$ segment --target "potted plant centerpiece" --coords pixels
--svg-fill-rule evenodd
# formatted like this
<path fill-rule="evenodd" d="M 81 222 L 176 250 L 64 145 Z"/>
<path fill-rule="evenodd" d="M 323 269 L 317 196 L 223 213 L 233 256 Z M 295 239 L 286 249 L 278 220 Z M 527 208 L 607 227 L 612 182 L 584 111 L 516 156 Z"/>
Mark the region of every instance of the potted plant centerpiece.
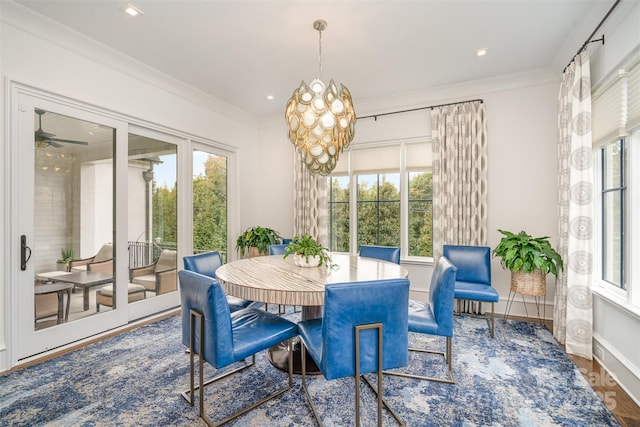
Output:
<path fill-rule="evenodd" d="M 289 255 L 294 254 L 294 261 L 296 265 L 303 267 L 318 267 L 323 265 L 330 266 L 331 259 L 328 253 L 328 249 L 324 247 L 309 234 L 305 234 L 301 236 L 294 236 L 292 240 L 285 249 L 285 254 L 283 258 L 287 258 Z"/>
<path fill-rule="evenodd" d="M 526 295 L 541 296 L 546 294 L 546 275 L 550 273 L 557 277 L 559 271 L 563 269 L 563 262 L 560 254 L 553 249 L 547 236 L 535 238 L 523 231 L 517 234 L 508 231 L 498 230 L 504 236 L 493 251 L 493 255 L 501 258 L 501 265 L 506 269 L 511 271 L 511 291 Z"/>
<path fill-rule="evenodd" d="M 61 251 L 61 258 L 57 260 L 57 270 L 60 271 L 69 271 L 69 263 L 73 258 L 74 260 L 74 253 L 73 249 L 69 248 L 62 248 Z"/>
<path fill-rule="evenodd" d="M 273 244 L 279 244 L 281 241 L 281 237 L 278 232 L 270 228 L 258 226 L 249 228 L 238 237 L 236 243 L 236 248 L 240 251 L 241 257 L 248 253 L 250 257 L 264 255 L 268 255 L 269 246 Z"/>

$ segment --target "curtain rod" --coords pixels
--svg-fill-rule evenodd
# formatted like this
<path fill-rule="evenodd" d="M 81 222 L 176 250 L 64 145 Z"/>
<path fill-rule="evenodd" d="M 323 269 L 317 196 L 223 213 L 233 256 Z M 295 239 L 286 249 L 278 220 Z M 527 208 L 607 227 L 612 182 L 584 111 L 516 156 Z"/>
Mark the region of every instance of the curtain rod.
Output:
<path fill-rule="evenodd" d="M 367 116 L 357 117 L 357 120 L 365 119 L 370 118 L 374 118 L 374 121 L 377 121 L 377 118 L 383 116 L 403 113 L 436 108 L 473 102 L 478 102 L 483 103 L 483 99 L 473 99 L 473 100 L 454 102 L 436 105 L 431 106 L 419 107 L 411 109 L 402 110 L 383 113 L 369 115 Z"/>
<path fill-rule="evenodd" d="M 604 17 L 590 35 L 578 50 L 576 54 L 572 58 L 566 66 L 563 68 L 563 74 L 569 66 L 582 51 L 585 50 L 588 44 L 601 41 L 603 46 L 605 43 L 605 38 L 604 33 L 601 38 L 597 39 L 592 39 L 596 33 L 608 18 L 616 7 L 622 0 L 616 0 L 615 2 Z"/>

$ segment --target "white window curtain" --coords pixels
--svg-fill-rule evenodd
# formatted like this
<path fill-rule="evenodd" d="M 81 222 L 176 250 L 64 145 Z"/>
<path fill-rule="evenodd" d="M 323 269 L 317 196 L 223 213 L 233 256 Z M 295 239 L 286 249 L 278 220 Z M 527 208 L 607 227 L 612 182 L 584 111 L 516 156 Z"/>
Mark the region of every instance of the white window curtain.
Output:
<path fill-rule="evenodd" d="M 325 176 L 311 174 L 305 164 L 302 160 L 299 152 L 294 148 L 293 152 L 294 160 L 294 208 L 293 229 L 294 235 L 299 236 L 305 234 L 309 234 L 324 246 L 328 246 L 327 211 L 326 191 L 327 179 Z"/>
<path fill-rule="evenodd" d="M 433 243 L 434 259 L 438 259 L 442 252 L 443 244 L 486 245 L 487 239 L 487 130 L 485 106 L 480 100 L 434 108 L 431 112 L 432 128 L 433 176 Z"/>
<path fill-rule="evenodd" d="M 573 354 L 592 360 L 592 314 L 591 281 L 593 262 L 593 251 L 592 247 L 593 231 L 592 203 L 593 199 L 593 162 L 592 149 L 590 68 L 588 53 L 584 51 L 575 57 L 563 74 L 558 100 L 558 124 L 559 138 L 558 151 L 559 171 L 558 186 L 559 190 L 558 213 L 558 251 L 562 257 L 565 268 L 558 276 L 554 304 L 554 335 L 559 342 L 565 344 L 567 353 Z"/>

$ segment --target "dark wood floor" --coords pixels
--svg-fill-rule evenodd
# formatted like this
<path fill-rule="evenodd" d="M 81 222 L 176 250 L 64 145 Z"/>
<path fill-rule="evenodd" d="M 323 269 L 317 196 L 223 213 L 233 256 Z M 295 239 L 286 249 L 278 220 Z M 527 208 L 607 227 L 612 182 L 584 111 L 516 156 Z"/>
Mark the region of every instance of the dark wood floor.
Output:
<path fill-rule="evenodd" d="M 616 382 L 613 378 L 595 359 L 591 361 L 574 355 L 568 355 L 580 370 L 585 378 L 592 386 L 598 395 L 623 427 L 640 427 L 640 408 L 635 402 Z M 553 331 L 553 321 L 547 320 L 544 324 L 548 330 Z M 532 320 L 513 316 L 508 317 L 517 320 Z"/>

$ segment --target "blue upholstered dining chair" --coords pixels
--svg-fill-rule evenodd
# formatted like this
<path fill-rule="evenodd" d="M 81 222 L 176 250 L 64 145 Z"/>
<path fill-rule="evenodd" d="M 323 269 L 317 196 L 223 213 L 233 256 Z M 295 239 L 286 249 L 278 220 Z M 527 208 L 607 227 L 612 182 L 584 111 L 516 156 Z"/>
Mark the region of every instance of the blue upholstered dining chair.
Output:
<path fill-rule="evenodd" d="M 397 247 L 380 246 L 370 245 L 361 245 L 359 255 L 362 257 L 373 258 L 400 264 L 400 249 Z"/>
<path fill-rule="evenodd" d="M 404 423 L 383 399 L 382 384 L 382 370 L 406 366 L 408 358 L 408 309 L 409 279 L 391 279 L 364 282 L 330 284 L 325 287 L 324 312 L 323 318 L 302 321 L 298 323 L 298 330 L 301 338 L 302 384 L 308 401 L 318 423 L 322 425 L 306 384 L 306 369 L 305 356 L 307 351 L 327 380 L 354 376 L 356 385 L 355 390 L 356 425 L 359 425 L 360 413 L 360 376 L 366 373 L 377 372 L 377 392 L 364 376 L 362 376 L 378 396 L 378 424 L 382 423 L 382 404 L 386 406 L 399 423 Z"/>
<path fill-rule="evenodd" d="M 184 266 L 185 270 L 193 271 L 212 278 L 216 278 L 215 272 L 222 264 L 222 259 L 218 251 L 211 251 L 204 253 L 183 257 Z M 262 308 L 265 304 L 261 302 L 255 302 L 229 295 L 226 296 L 229 308 L 232 312 L 245 308 L 251 307 L 256 308 Z"/>
<path fill-rule="evenodd" d="M 199 415 L 209 426 L 215 423 L 204 413 L 204 387 L 255 364 L 255 353 L 286 341 L 291 350 L 291 339 L 297 335 L 297 325 L 285 319 L 257 308 L 247 308 L 231 313 L 224 293 L 219 283 L 214 278 L 186 270 L 180 270 L 178 274 L 180 286 L 182 313 L 182 343 L 190 348 L 190 389 L 181 394 L 189 404 L 193 407 L 195 390 L 199 390 Z M 289 351 L 288 385 L 281 388 L 264 398 L 227 417 L 215 425 L 224 424 L 257 407 L 269 400 L 291 389 L 293 382 L 293 351 Z M 240 367 L 205 382 L 203 376 L 203 366 L 205 361 L 218 370 L 235 362 L 242 361 L 251 356 L 252 360 Z M 194 364 L 196 354 L 198 358 L 198 386 L 194 385 Z M 246 387 L 254 387 L 258 384 L 251 384 Z"/>
<path fill-rule="evenodd" d="M 491 303 L 491 315 L 489 320 L 490 334 L 493 339 L 494 335 L 495 313 L 494 304 L 499 301 L 499 293 L 491 286 L 490 247 L 484 246 L 443 245 L 443 256 L 447 257 L 457 268 L 455 288 L 455 299 L 462 300 L 468 300 Z"/>
<path fill-rule="evenodd" d="M 269 245 L 269 255 L 284 255 L 285 253 L 285 249 L 288 245 L 288 243 L 286 244 L 282 243 L 284 244 L 279 244 Z"/>
<path fill-rule="evenodd" d="M 455 383 L 452 368 L 453 309 L 454 297 L 454 286 L 456 278 L 456 267 L 444 256 L 438 260 L 431 279 L 429 294 L 429 304 L 412 300 L 409 301 L 408 327 L 409 332 L 446 337 L 446 353 L 425 349 L 412 348 L 408 350 L 415 352 L 436 354 L 444 356 L 448 369 L 448 379 L 444 379 L 396 372 L 384 372 L 388 374 L 418 379 L 447 383 Z"/>

